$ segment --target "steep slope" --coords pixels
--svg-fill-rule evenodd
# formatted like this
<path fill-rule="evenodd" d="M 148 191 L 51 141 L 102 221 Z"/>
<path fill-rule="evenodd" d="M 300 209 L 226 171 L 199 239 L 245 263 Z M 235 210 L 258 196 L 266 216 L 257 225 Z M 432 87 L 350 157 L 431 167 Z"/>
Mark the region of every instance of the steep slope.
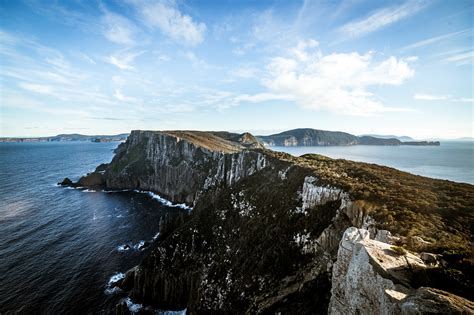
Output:
<path fill-rule="evenodd" d="M 472 239 L 474 186 L 426 178 L 375 165 L 331 159 L 316 155 L 308 155 L 298 158 L 286 154 L 244 146 L 253 142 L 248 133 L 240 136 L 225 133 L 177 131 L 169 132 L 133 131 L 127 141 L 118 148 L 117 153 L 110 165 L 103 165 L 94 173 L 81 179 L 82 183 L 90 182 L 108 189 L 133 189 L 150 190 L 177 202 L 185 202 L 194 208 L 182 224 L 165 227 L 150 254 L 140 265 L 128 272 L 126 278 L 118 284 L 135 301 L 154 308 L 169 309 L 186 309 L 191 313 L 206 313 L 220 311 L 231 313 L 287 313 L 296 310 L 301 314 L 325 313 L 328 308 L 332 283 L 332 268 L 340 248 L 339 243 L 345 230 L 353 226 L 367 229 L 374 238 L 387 234 L 381 229 L 392 231 L 398 245 L 416 252 L 431 252 L 444 262 L 426 271 L 422 280 L 406 285 L 413 290 L 421 285 L 437 287 L 472 299 Z M 124 303 L 117 307 L 118 313 L 128 312 Z"/>

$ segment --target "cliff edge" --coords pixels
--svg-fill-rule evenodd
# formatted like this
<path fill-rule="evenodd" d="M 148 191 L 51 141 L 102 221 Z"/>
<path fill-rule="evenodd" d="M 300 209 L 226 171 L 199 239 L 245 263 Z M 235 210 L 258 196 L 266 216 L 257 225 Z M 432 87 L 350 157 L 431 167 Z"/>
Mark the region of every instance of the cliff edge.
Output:
<path fill-rule="evenodd" d="M 132 131 L 127 141 L 119 146 L 111 163 L 99 166 L 96 171 L 79 180 L 83 187 L 89 182 L 107 189 L 124 189 L 152 191 L 172 201 L 194 207 L 181 224 L 165 225 L 148 256 L 116 284 L 135 302 L 143 305 L 142 313 L 157 309 L 186 310 L 190 313 L 291 313 L 297 310 L 301 314 L 345 312 L 332 297 L 349 298 L 352 292 L 345 291 L 350 282 L 336 282 L 345 277 L 343 261 L 353 260 L 339 255 L 345 231 L 352 227 L 365 229 L 374 238 L 390 240 L 402 251 L 409 251 L 420 260 L 421 254 L 435 259 L 436 263 L 413 274 L 404 284 L 414 290 L 428 286 L 472 300 L 472 235 L 474 186 L 426 178 L 376 165 L 331 159 L 316 154 L 297 157 L 264 149 L 259 141 L 249 134 L 235 134 L 222 132 L 170 131 Z M 369 299 L 383 308 L 381 292 L 368 290 Z M 117 306 L 117 313 L 128 313 L 126 302 Z M 356 281 L 351 290 L 360 293 L 363 287 Z M 416 297 L 421 298 L 435 292 L 430 289 Z M 394 276 L 389 272 L 382 274 L 392 281 Z"/>

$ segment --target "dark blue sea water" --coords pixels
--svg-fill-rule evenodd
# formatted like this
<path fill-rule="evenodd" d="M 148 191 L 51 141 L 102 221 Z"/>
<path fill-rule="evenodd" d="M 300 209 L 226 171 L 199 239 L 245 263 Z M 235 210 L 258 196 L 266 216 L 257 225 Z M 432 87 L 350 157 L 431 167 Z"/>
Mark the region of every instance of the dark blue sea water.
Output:
<path fill-rule="evenodd" d="M 124 272 L 139 263 L 150 249 L 140 250 L 136 249 L 139 242 L 152 240 L 158 231 L 160 218 L 166 213 L 176 213 L 179 209 L 166 207 L 145 194 L 125 193 L 84 192 L 80 190 L 63 188 L 54 185 L 65 177 L 76 180 L 82 175 L 93 170 L 98 164 L 112 160 L 115 143 L 66 142 L 62 143 L 0 143 L 0 313 L 19 310 L 23 313 L 72 314 L 109 313 L 122 296 L 118 294 L 106 294 L 107 284 L 111 276 L 118 272 Z M 130 244 L 131 250 L 119 251 L 119 245 Z"/>
<path fill-rule="evenodd" d="M 430 177 L 474 184 L 474 141 L 442 141 L 440 146 L 369 146 L 361 145 L 355 146 L 301 147 L 271 147 L 272 150 L 285 152 L 298 156 L 308 153 L 316 153 L 330 157 L 378 164 L 392 167 L 415 174 Z"/>

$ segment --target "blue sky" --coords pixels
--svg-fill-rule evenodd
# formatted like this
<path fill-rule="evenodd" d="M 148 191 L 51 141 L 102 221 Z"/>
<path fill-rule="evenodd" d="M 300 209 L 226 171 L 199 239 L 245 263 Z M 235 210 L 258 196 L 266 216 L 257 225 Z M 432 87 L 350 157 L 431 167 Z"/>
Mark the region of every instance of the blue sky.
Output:
<path fill-rule="evenodd" d="M 181 129 L 249 131 L 260 135 L 301 127 L 343 131 L 359 134 L 369 133 L 407 135 L 417 138 L 441 137 L 450 138 L 473 136 L 473 115 L 474 5 L 473 1 L 308 1 L 92 1 L 0 1 L 0 112 L 1 136 L 44 136 L 62 133 L 113 134 L 138 129 Z"/>

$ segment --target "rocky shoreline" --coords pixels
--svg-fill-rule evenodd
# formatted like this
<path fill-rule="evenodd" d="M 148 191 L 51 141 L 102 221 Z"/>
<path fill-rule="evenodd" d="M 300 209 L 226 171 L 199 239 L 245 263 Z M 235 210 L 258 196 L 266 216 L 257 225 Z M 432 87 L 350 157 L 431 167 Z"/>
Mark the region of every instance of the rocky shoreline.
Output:
<path fill-rule="evenodd" d="M 186 310 L 191 314 L 219 312 L 230 313 L 328 313 L 332 314 L 361 313 L 399 314 L 438 313 L 473 313 L 474 308 L 470 294 L 473 284 L 457 282 L 456 277 L 446 278 L 455 284 L 444 287 L 432 279 L 432 274 L 444 275 L 443 270 L 455 270 L 466 276 L 472 274 L 472 252 L 465 252 L 470 245 L 474 186 L 425 178 L 383 167 L 310 155 L 298 158 L 268 150 L 251 134 L 178 131 L 132 131 L 127 141 L 119 146 L 111 163 L 102 165 L 76 183 L 66 179 L 60 185 L 117 190 L 124 189 L 152 191 L 175 203 L 184 203 L 193 209 L 181 222 L 170 222 L 163 227 L 149 254 L 142 263 L 126 273 L 116 285 L 128 293 L 131 300 L 144 306 L 139 312 L 145 313 L 152 309 Z M 416 221 L 429 220 L 440 223 L 429 231 Z M 125 300 L 116 307 L 118 315 L 130 312 Z M 459 257 L 455 259 L 448 254 L 455 251 Z M 455 248 L 451 241 L 465 246 Z M 394 217 L 398 220 L 394 225 L 389 224 Z M 440 235 L 439 241 L 433 238 L 434 233 Z M 405 194 L 403 199 L 399 199 L 398 192 Z M 450 231 L 443 224 L 450 225 Z"/>

